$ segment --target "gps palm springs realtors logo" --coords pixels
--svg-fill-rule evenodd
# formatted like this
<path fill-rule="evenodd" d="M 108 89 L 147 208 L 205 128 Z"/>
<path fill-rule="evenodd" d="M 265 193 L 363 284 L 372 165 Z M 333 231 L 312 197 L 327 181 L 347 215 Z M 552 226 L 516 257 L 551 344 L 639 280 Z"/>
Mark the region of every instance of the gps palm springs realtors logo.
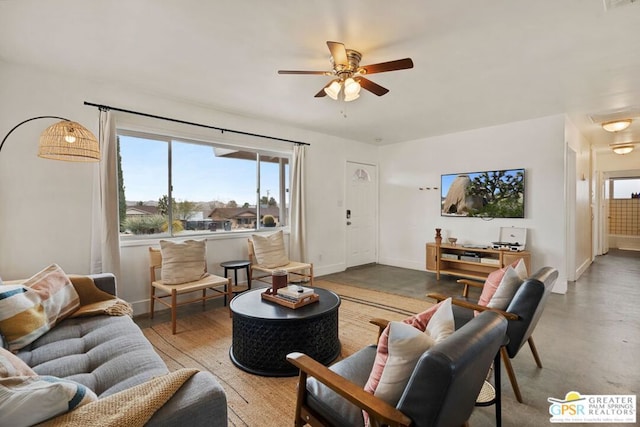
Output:
<path fill-rule="evenodd" d="M 550 402 L 549 414 L 551 415 L 550 422 L 555 423 L 636 423 L 636 395 L 582 395 L 576 391 L 572 391 L 567 393 L 564 399 L 548 398 L 548 402 Z"/>

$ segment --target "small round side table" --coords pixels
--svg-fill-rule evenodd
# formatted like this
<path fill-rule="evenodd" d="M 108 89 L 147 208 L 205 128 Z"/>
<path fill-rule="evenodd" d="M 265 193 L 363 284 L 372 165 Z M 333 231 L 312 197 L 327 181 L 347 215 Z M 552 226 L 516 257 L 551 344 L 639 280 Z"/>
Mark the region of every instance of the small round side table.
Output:
<path fill-rule="evenodd" d="M 234 276 L 234 280 L 232 286 L 232 293 L 238 293 L 247 290 L 251 290 L 250 261 L 248 260 L 234 260 L 230 261 L 223 262 L 219 265 L 224 268 L 224 277 L 227 278 L 228 270 L 233 270 Z M 245 269 L 246 273 L 247 283 L 246 289 L 244 286 L 238 286 L 238 269 Z"/>

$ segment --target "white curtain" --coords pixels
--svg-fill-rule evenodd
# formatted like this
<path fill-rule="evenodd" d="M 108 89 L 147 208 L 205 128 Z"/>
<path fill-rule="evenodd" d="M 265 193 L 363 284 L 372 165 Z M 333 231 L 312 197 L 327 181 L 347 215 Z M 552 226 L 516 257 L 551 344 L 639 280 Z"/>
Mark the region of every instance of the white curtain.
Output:
<path fill-rule="evenodd" d="M 120 273 L 119 211 L 117 165 L 117 139 L 115 119 L 110 111 L 100 110 L 99 129 L 99 140 L 101 152 L 101 160 L 94 176 L 92 218 L 91 253 L 91 273 L 111 272 L 119 279 Z"/>
<path fill-rule="evenodd" d="M 291 213 L 289 252 L 289 258 L 296 261 L 303 262 L 308 262 L 307 258 L 306 241 L 305 185 L 304 168 L 306 146 L 298 144 L 294 146 L 293 158 L 291 168 L 291 195 L 290 199 Z"/>

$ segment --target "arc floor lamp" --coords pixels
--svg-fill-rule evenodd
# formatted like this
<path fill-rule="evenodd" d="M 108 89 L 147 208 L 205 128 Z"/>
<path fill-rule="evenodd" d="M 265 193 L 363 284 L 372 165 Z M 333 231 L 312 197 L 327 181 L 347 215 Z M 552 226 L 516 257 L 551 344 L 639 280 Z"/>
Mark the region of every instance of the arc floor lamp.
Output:
<path fill-rule="evenodd" d="M 38 116 L 23 121 L 12 128 L 0 142 L 0 152 L 8 137 L 20 126 L 31 121 L 41 119 L 57 119 L 61 121 L 50 126 L 44 130 L 39 139 L 39 145 L 38 156 L 44 158 L 74 162 L 96 162 L 100 160 L 100 155 L 99 144 L 95 136 L 87 129 L 78 123 L 74 122 L 62 117 L 54 116 Z"/>

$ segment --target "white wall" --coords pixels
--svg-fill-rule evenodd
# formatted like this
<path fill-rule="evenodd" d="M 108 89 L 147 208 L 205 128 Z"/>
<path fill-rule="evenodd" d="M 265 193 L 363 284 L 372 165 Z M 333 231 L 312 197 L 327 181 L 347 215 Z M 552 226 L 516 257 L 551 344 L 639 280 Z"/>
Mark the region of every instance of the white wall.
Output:
<path fill-rule="evenodd" d="M 97 134 L 98 109 L 82 105 L 86 101 L 222 127 L 263 134 L 310 143 L 307 153 L 307 200 L 309 256 L 317 275 L 344 270 L 345 234 L 343 203 L 345 191 L 343 181 L 345 164 L 348 159 L 377 164 L 377 150 L 374 146 L 230 114 L 99 83 L 82 81 L 0 61 L 0 131 L 2 135 L 22 120 L 39 115 L 56 115 L 78 121 Z M 89 272 L 90 216 L 92 180 L 96 164 L 70 163 L 40 159 L 36 156 L 39 133 L 56 120 L 39 120 L 24 125 L 10 136 L 0 154 L 0 276 L 8 280 L 31 276 L 51 263 L 57 263 L 68 273 L 85 273 Z M 119 295 L 133 303 L 137 313 L 146 310 L 148 287 L 147 248 L 156 241 L 122 245 L 122 272 L 119 282 Z M 246 236 L 217 238 L 208 242 L 209 270 L 221 274 L 220 261 L 247 257 Z M 128 122 L 147 127 L 173 128 L 166 122 L 137 121 L 129 117 Z"/>
<path fill-rule="evenodd" d="M 425 243 L 433 241 L 436 227 L 442 228 L 444 237 L 457 237 L 460 243 L 486 244 L 498 239 L 500 227 L 514 226 L 527 228 L 527 249 L 532 252 L 532 270 L 548 265 L 559 269 L 559 279 L 553 291 L 563 293 L 566 289 L 564 173 L 565 116 L 554 116 L 429 138 L 381 147 L 379 152 L 380 166 L 380 263 L 421 270 L 425 269 Z M 526 168 L 525 218 L 484 220 L 479 218 L 453 218 L 440 216 L 440 176 L 444 174 L 515 168 Z M 419 187 L 438 187 L 438 190 L 419 190 Z"/>
<path fill-rule="evenodd" d="M 604 172 L 620 172 L 620 176 L 624 175 L 621 171 L 636 171 L 640 169 L 640 146 L 636 146 L 636 149 L 630 153 L 625 155 L 619 155 L 608 150 L 605 152 L 598 153 L 597 160 L 598 170 Z"/>

